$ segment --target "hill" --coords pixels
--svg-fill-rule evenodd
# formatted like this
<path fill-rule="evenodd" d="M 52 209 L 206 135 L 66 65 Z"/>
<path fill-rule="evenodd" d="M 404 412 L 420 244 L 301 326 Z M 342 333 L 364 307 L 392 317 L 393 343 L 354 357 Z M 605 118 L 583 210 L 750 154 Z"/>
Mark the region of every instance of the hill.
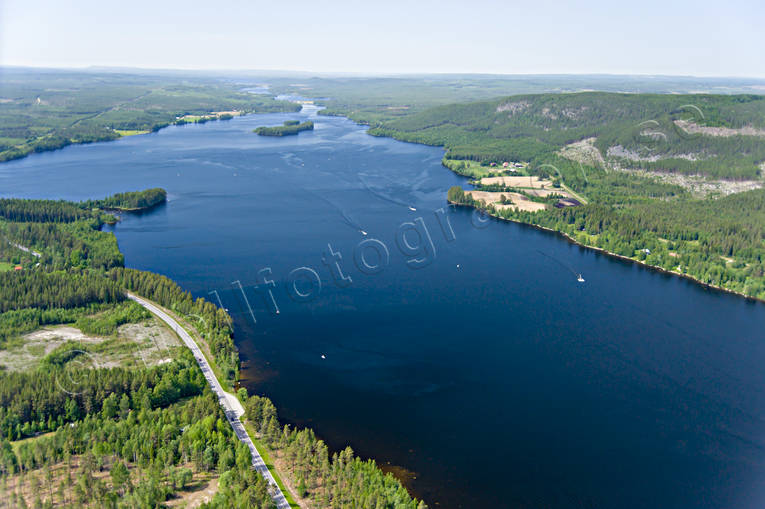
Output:
<path fill-rule="evenodd" d="M 368 133 L 446 148 L 444 164 L 454 171 L 477 179 L 472 182 L 481 195 L 452 190 L 453 201 L 479 207 L 496 216 L 555 229 L 579 242 L 752 297 L 765 298 L 765 193 L 762 173 L 765 162 L 765 97 L 754 95 L 732 95 L 626 94 L 587 92 L 582 93 L 521 95 L 472 103 L 441 106 L 373 123 Z M 542 192 L 515 185 L 503 185 L 491 177 L 505 174 L 528 175 L 550 180 L 550 187 Z M 511 193 L 546 206 L 519 207 L 517 203 L 502 201 L 503 193 L 506 201 Z M 567 195 L 577 201 L 560 201 Z"/>

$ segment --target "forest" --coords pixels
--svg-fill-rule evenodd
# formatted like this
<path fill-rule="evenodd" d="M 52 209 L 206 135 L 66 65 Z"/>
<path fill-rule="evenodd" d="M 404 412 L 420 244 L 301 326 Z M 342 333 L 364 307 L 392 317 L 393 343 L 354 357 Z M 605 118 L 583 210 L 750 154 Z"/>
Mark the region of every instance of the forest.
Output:
<path fill-rule="evenodd" d="M 50 269 L 87 268 L 101 268 L 106 269 L 123 266 L 123 257 L 119 250 L 114 235 L 101 231 L 102 224 L 115 222 L 116 218 L 107 212 L 113 211 L 132 212 L 149 209 L 166 201 L 166 190 L 158 188 L 141 191 L 121 193 L 102 199 L 77 202 L 46 200 L 0 199 L 0 260 L 27 268 L 35 267 L 39 263 Z"/>
<path fill-rule="evenodd" d="M 81 202 L 81 206 L 90 209 L 96 208 L 108 210 L 127 211 L 132 211 L 147 210 L 167 201 L 167 192 L 161 188 L 150 188 L 142 191 L 119 193 L 101 200 L 90 200 Z"/>
<path fill-rule="evenodd" d="M 494 162 L 513 161 L 537 161 L 549 157 L 570 143 L 593 138 L 602 158 L 609 159 L 631 169 L 652 169 L 657 171 L 698 174 L 727 179 L 757 178 L 765 153 L 762 137 L 749 135 L 709 136 L 688 132 L 678 126 L 677 121 L 710 127 L 765 129 L 765 96 L 755 95 L 738 96 L 702 95 L 617 94 L 598 92 L 568 94 L 521 95 L 484 102 L 441 106 L 371 125 L 370 134 L 393 137 L 400 140 L 446 147 L 446 158 Z"/>
<path fill-rule="evenodd" d="M 0 491 L 7 507 L 163 507 L 213 482 L 218 486 L 205 508 L 275 508 L 266 482 L 251 466 L 250 450 L 237 439 L 190 351 L 182 347 L 172 361 L 151 367 L 92 367 L 80 361 L 88 354 L 79 343 L 69 341 L 42 356 L 34 369 L 20 371 L 0 369 Z M 227 378 L 221 382 L 234 387 L 239 377 L 239 356 L 234 342 L 231 318 L 223 309 L 190 294 L 162 275 L 122 267 L 122 256 L 111 233 L 98 231 L 102 207 L 144 205 L 166 195 L 161 189 L 78 203 L 46 200 L 5 200 L 0 203 L 0 225 L 9 238 L 42 250 L 36 255 L 20 251 L 37 262 L 18 271 L 0 272 L 0 352 L 25 341 L 22 336 L 43 326 L 66 324 L 90 335 L 111 337 L 120 325 L 147 320 L 148 312 L 125 297 L 126 289 L 153 300 L 193 326 L 209 348 L 214 366 Z M 357 508 L 426 509 L 425 503 L 414 500 L 395 477 L 384 473 L 371 461 L 360 460 L 350 449 L 331 453 L 310 429 L 294 429 L 279 423 L 274 404 L 259 395 L 247 398 L 245 389 L 238 390 L 247 409 L 247 427 L 270 451 L 284 459 L 300 497 L 310 498 L 315 508 Z M 106 243 L 118 257 L 112 259 L 89 248 Z M 68 390 L 62 382 L 75 383 L 76 391 Z M 10 254 L 0 249 L 0 258 Z"/>
<path fill-rule="evenodd" d="M 394 477 L 379 470 L 373 460 L 364 461 L 356 456 L 350 447 L 331 454 L 324 442 L 318 439 L 311 429 L 297 429 L 288 425 L 280 426 L 275 406 L 269 399 L 261 396 L 244 397 L 247 418 L 270 449 L 288 462 L 292 477 L 296 480 L 299 497 L 308 499 L 318 507 L 347 508 L 394 508 L 424 509 L 428 506 L 423 502 L 412 499 L 406 490 Z"/>
<path fill-rule="evenodd" d="M 230 81 L 209 77 L 160 74 L 156 75 L 144 74 L 136 75 L 112 72 L 53 71 L 37 69 L 4 69 L 0 89 L 0 162 L 24 157 L 32 153 L 59 149 L 74 144 L 116 140 L 124 135 L 153 132 L 170 125 L 189 123 L 183 117 L 194 115 L 206 118 L 215 112 L 237 111 L 243 113 L 288 112 L 301 110 L 299 105 L 266 96 L 248 93 Z M 228 119 L 230 114 L 222 113 L 215 118 Z"/>
<path fill-rule="evenodd" d="M 163 188 L 153 188 L 140 191 L 119 193 L 99 200 L 88 200 L 80 202 L 72 202 L 61 200 L 38 200 L 7 198 L 0 199 L 0 219 L 16 222 L 65 223 L 89 219 L 99 219 L 103 222 L 109 222 L 115 220 L 107 215 L 101 214 L 101 210 L 135 211 L 146 210 L 166 201 L 167 193 Z"/>
<path fill-rule="evenodd" d="M 496 166 L 508 161 L 524 161 L 522 173 L 552 178 L 586 199 L 587 205 L 528 212 L 476 202 L 460 188 L 450 190 L 447 197 L 452 203 L 483 207 L 495 216 L 554 229 L 579 242 L 752 297 L 765 298 L 765 194 L 762 171 L 765 164 L 765 95 L 742 95 L 618 94 L 598 92 L 522 95 L 482 102 L 441 106 L 372 123 L 369 134 L 445 147 L 444 165 L 458 173 L 477 179 L 498 172 Z M 724 190 L 738 182 L 747 184 L 741 192 L 712 192 L 701 195 L 685 183 L 685 176 Z M 512 190 L 482 185 L 475 179 L 475 189 L 490 191 Z M 585 146 L 585 157 L 568 150 Z"/>

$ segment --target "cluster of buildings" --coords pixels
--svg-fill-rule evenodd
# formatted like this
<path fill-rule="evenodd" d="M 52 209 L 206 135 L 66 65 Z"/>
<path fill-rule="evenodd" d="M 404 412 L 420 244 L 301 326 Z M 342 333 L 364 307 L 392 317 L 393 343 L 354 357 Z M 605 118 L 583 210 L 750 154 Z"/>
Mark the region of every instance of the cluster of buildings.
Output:
<path fill-rule="evenodd" d="M 507 171 L 514 172 L 518 171 L 518 169 L 520 169 L 524 168 L 524 164 L 523 163 L 513 162 L 503 162 L 502 164 L 502 168 Z M 498 163 L 491 163 L 490 166 L 492 167 L 496 167 Z"/>

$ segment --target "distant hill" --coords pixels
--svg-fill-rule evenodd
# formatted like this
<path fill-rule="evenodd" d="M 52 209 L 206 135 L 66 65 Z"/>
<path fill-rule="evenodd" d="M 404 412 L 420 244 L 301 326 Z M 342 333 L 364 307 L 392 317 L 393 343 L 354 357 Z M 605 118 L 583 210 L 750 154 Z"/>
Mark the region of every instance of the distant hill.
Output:
<path fill-rule="evenodd" d="M 490 101 L 442 106 L 379 123 L 371 129 L 370 134 L 391 136 L 397 139 L 447 147 L 449 158 L 499 161 L 506 160 L 532 160 L 555 152 L 572 143 L 591 138 L 603 159 L 628 168 L 702 175 L 733 179 L 756 178 L 765 159 L 765 95 L 697 95 L 621 94 L 597 92 L 566 94 L 519 95 Z M 715 130 L 704 130 L 697 127 L 714 127 L 727 135 L 714 135 Z"/>

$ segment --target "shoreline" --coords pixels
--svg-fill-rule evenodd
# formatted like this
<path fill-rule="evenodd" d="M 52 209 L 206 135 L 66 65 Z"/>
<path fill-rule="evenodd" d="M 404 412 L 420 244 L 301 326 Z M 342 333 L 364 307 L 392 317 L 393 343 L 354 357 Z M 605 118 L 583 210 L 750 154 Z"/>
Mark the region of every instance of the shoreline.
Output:
<path fill-rule="evenodd" d="M 559 235 L 570 243 L 623 261 L 627 261 L 658 272 L 686 279 L 694 283 L 712 290 L 734 295 L 756 303 L 761 303 L 765 304 L 765 299 L 750 296 L 743 293 L 720 286 L 704 282 L 693 276 L 654 265 L 626 256 L 611 252 L 605 249 L 585 244 L 580 242 L 572 237 L 567 233 L 536 224 L 498 216 L 490 213 L 484 209 L 480 209 L 471 205 L 461 204 L 447 200 L 448 203 L 455 206 L 470 208 L 481 211 L 485 213 L 496 220 L 510 222 Z"/>
<path fill-rule="evenodd" d="M 524 222 L 515 219 L 505 218 L 492 214 L 485 210 L 469 205 L 452 202 L 447 199 L 448 203 L 452 205 L 472 208 L 476 210 L 481 210 L 491 217 L 499 220 L 511 222 L 560 235 L 569 242 L 578 246 L 598 252 L 617 259 L 631 262 L 658 272 L 686 279 L 704 287 L 740 297 L 752 302 L 765 304 L 765 298 L 760 298 L 747 295 L 741 292 L 717 285 L 707 283 L 691 275 L 667 269 L 626 256 L 611 252 L 605 249 L 585 244 L 578 241 L 565 232 L 560 231 L 533 223 Z M 371 136 L 389 138 L 401 142 L 427 146 L 433 146 L 425 144 L 399 139 L 394 136 L 389 136 L 384 134 L 370 133 L 371 125 L 367 122 L 360 122 L 338 112 L 326 116 L 344 117 L 360 126 L 367 127 L 366 133 Z M 442 162 L 442 167 L 458 176 L 467 177 L 445 166 Z"/>

